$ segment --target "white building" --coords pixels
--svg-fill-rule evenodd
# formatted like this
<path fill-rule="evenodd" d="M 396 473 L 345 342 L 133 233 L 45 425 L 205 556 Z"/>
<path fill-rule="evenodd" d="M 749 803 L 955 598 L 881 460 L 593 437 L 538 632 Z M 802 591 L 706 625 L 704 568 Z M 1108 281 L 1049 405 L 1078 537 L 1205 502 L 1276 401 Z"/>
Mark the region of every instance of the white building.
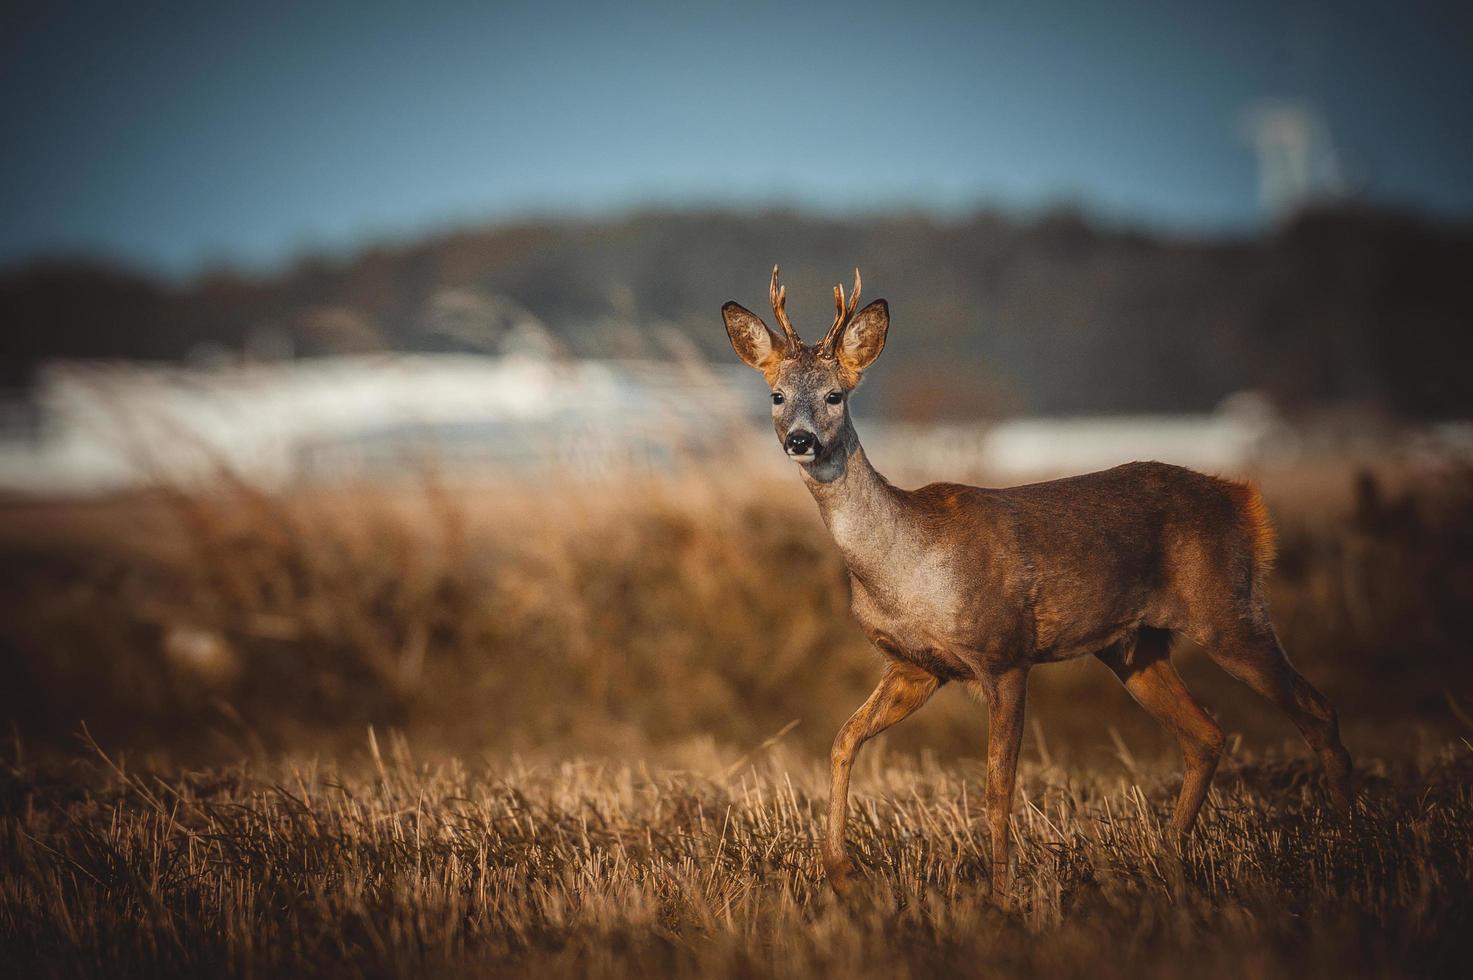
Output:
<path fill-rule="evenodd" d="M 32 431 L 0 441 L 0 491 L 44 494 L 105 492 L 161 482 L 177 483 L 209 478 L 223 467 L 259 484 L 386 478 L 421 473 L 426 466 L 475 476 L 517 475 L 543 465 L 583 474 L 670 469 L 681 460 L 729 457 L 733 442 L 758 449 L 753 464 L 771 457 L 775 469 L 784 463 L 771 433 L 761 383 L 743 366 L 650 361 L 574 360 L 524 355 L 366 354 L 196 368 L 128 363 L 59 363 L 44 369 L 36 390 Z M 991 423 L 916 426 L 860 420 L 871 458 L 896 480 L 973 479 L 1004 482 L 1103 468 L 1135 459 L 1155 459 L 1226 473 L 1292 447 L 1293 440 L 1261 401 L 1239 397 L 1214 414 L 1190 416 L 1027 418 Z"/>
<path fill-rule="evenodd" d="M 666 465 L 679 453 L 704 451 L 738 413 L 732 377 L 738 371 L 650 362 L 568 361 L 516 356 L 384 354 L 316 358 L 203 369 L 124 363 L 60 363 L 44 369 L 35 397 L 38 419 L 33 436 L 0 442 L 0 490 L 43 493 L 86 493 L 200 478 L 226 467 L 256 481 L 277 484 L 298 480 L 375 475 L 424 463 L 491 470 L 559 462 L 585 471 L 613 465 Z"/>

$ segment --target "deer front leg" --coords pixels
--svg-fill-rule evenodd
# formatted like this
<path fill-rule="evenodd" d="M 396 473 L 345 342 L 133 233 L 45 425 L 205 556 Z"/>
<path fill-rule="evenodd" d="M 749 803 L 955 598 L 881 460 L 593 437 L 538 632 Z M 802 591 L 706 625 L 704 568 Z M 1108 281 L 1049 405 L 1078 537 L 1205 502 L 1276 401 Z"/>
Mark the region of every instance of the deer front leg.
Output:
<path fill-rule="evenodd" d="M 916 667 L 893 660 L 888 665 L 874 692 L 841 728 L 833 744 L 831 756 L 831 792 L 824 855 L 827 877 L 835 892 L 842 896 L 852 891 L 853 867 L 847 855 L 844 839 L 850 771 L 859 749 L 867 740 L 910 715 L 927 701 L 940 685 L 936 677 Z"/>
<path fill-rule="evenodd" d="M 1027 669 L 1019 667 L 984 676 L 979 683 L 988 703 L 988 723 L 989 733 L 986 798 L 991 835 L 992 867 L 991 888 L 994 901 L 1006 907 L 1010 879 L 1009 852 L 1010 815 L 1019 753 L 1023 736 Z"/>

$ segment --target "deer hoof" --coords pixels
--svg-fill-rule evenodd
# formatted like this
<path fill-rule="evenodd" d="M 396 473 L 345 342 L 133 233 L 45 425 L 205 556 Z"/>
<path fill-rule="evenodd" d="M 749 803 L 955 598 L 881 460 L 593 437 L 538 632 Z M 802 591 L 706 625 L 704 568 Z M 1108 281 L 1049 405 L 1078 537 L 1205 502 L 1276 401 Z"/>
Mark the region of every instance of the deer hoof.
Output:
<path fill-rule="evenodd" d="M 830 886 L 839 898 L 849 898 L 855 893 L 858 883 L 856 872 L 852 863 L 846 856 L 841 859 L 826 861 L 826 876 Z"/>

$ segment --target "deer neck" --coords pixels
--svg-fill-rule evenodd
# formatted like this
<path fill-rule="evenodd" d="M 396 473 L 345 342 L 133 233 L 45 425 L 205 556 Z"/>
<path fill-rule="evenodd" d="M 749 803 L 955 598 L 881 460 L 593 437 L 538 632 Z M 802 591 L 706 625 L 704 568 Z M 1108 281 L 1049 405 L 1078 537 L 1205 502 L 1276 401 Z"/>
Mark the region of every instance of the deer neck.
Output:
<path fill-rule="evenodd" d="M 841 436 L 823 458 L 802 468 L 803 480 L 819 506 L 820 514 L 851 570 L 863 578 L 870 572 L 882 570 L 906 524 L 903 519 L 902 506 L 893 487 L 869 463 L 850 419 L 846 417 Z"/>

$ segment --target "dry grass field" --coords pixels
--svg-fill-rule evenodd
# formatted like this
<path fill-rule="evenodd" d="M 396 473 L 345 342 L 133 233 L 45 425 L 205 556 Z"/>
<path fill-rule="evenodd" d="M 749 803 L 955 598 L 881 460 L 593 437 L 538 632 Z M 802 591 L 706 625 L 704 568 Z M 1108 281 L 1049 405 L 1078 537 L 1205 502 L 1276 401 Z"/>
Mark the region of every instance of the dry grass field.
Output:
<path fill-rule="evenodd" d="M 341 766 L 317 760 L 158 772 L 93 753 L 47 768 L 6 763 L 0 797 L 4 878 L 0 888 L 0 963 L 8 976 L 406 976 L 419 975 L 646 976 L 1426 976 L 1463 974 L 1473 947 L 1473 750 L 1455 745 L 1394 766 L 1368 759 L 1365 800 L 1347 826 L 1328 816 L 1303 762 L 1237 756 L 1221 775 L 1194 844 L 1179 862 L 1162 845 L 1173 773 L 1156 767 L 1109 776 L 1032 763 L 1025 768 L 1016 825 L 1020 849 L 1012 910 L 1000 911 L 986 900 L 986 836 L 976 833 L 978 766 L 894 761 L 862 767 L 851 834 L 869 893 L 843 907 L 825 889 L 818 852 L 824 781 L 813 763 L 779 756 L 750 761 L 689 752 L 683 766 L 584 762 L 418 763 L 399 742 Z"/>
<path fill-rule="evenodd" d="M 866 749 L 857 770 L 850 835 L 868 894 L 843 907 L 826 892 L 817 853 L 828 740 L 873 684 L 879 664 L 849 617 L 841 564 L 797 481 L 739 488 L 682 477 L 539 494 L 512 487 L 452 487 L 442 481 L 326 493 L 267 492 L 225 476 L 216 488 L 84 503 L 9 502 L 0 511 L 0 709 L 12 732 L 0 757 L 0 971 L 8 976 L 802 975 L 1407 976 L 1462 974 L 1473 959 L 1473 665 L 1473 479 L 1457 469 L 1356 477 L 1346 472 L 1262 475 L 1283 539 L 1271 603 L 1290 656 L 1339 705 L 1363 786 L 1353 821 L 1337 823 L 1292 728 L 1191 649 L 1177 651 L 1184 676 L 1233 737 L 1197 836 L 1179 861 L 1161 843 L 1179 772 L 1170 744 L 1097 663 L 1036 670 L 1016 821 L 1018 872 L 1009 910 L 989 904 L 979 799 L 984 710 L 953 691 Z"/>

